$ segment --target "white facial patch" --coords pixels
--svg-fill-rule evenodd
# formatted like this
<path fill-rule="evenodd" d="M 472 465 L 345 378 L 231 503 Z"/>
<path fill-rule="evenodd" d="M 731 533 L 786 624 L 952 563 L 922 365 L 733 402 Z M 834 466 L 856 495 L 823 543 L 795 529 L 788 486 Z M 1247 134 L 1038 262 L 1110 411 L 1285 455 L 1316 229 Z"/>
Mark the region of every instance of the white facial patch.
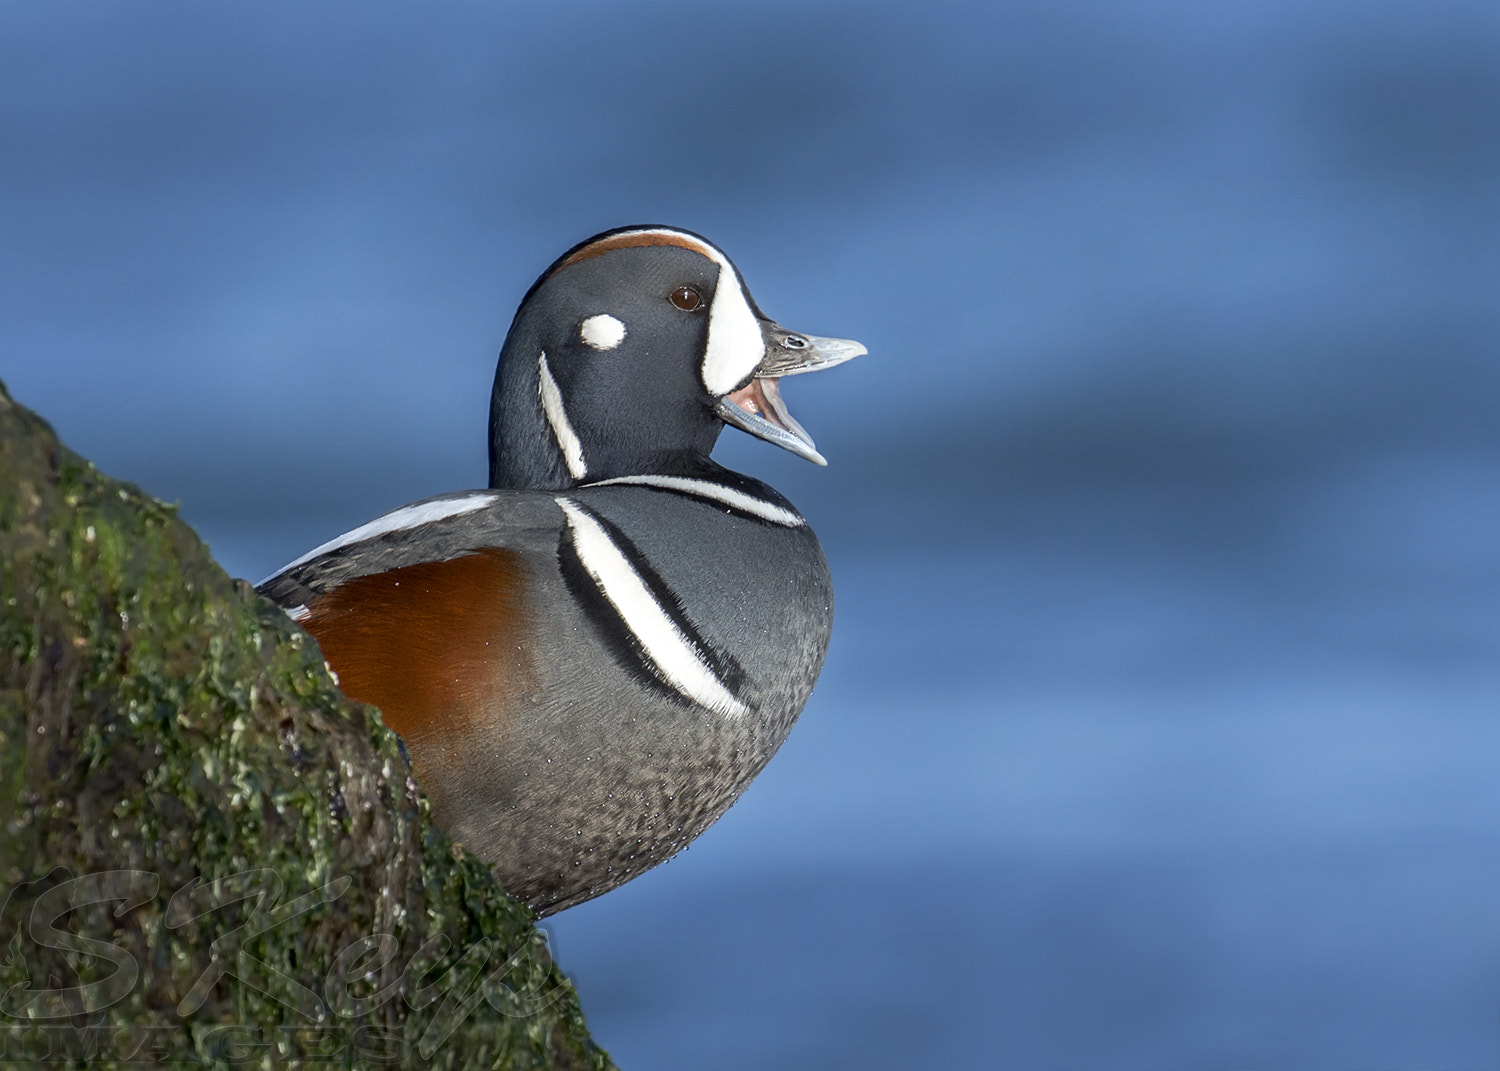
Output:
<path fill-rule="evenodd" d="M 580 334 L 583 342 L 596 350 L 609 350 L 618 346 L 626 335 L 626 328 L 622 321 L 608 314 L 598 314 L 587 318 L 580 324 Z"/>
<path fill-rule="evenodd" d="M 725 257 L 715 249 L 714 258 L 720 269 L 714 297 L 709 312 L 708 339 L 702 367 L 702 381 L 711 395 L 719 397 L 728 393 L 745 381 L 765 357 L 765 345 L 759 321 L 749 304 L 737 273 Z"/>
<path fill-rule="evenodd" d="M 554 499 L 565 512 L 578 559 L 666 681 L 683 696 L 721 714 L 739 717 L 748 710 L 726 687 L 679 628 L 657 602 L 648 587 L 597 519 L 573 502 L 561 497 Z"/>
<path fill-rule="evenodd" d="M 545 353 L 541 353 L 538 364 L 539 392 L 545 414 L 570 475 L 576 480 L 584 477 L 587 471 L 580 441 L 572 428 L 565 411 L 558 386 L 550 371 Z"/>
<path fill-rule="evenodd" d="M 479 510 L 491 505 L 499 496 L 489 492 L 478 492 L 460 496 L 441 498 L 402 507 L 350 531 L 311 550 L 260 582 L 262 584 L 316 558 L 342 548 L 371 539 L 383 534 L 415 528 L 427 524 Z M 296 616 L 295 607 L 291 613 L 294 620 L 301 620 Z"/>

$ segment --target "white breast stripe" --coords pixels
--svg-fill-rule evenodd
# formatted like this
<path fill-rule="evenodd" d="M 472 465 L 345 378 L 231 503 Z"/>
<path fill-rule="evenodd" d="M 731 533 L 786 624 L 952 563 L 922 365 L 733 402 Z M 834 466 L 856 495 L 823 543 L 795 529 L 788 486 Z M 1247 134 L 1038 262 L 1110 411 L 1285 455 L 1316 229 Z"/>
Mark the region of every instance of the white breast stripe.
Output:
<path fill-rule="evenodd" d="M 413 528 L 436 521 L 469 513 L 487 507 L 499 497 L 491 492 L 477 492 L 459 497 L 445 498 L 414 504 L 397 509 L 321 545 L 301 556 L 260 582 L 261 584 L 320 556 L 350 545 L 368 540 L 382 534 Z"/>
<path fill-rule="evenodd" d="M 311 616 L 311 612 L 304 603 L 285 610 L 285 612 L 290 619 L 295 622 L 299 622 L 306 619 Z"/>
<path fill-rule="evenodd" d="M 669 683 L 684 696 L 723 715 L 740 716 L 748 710 L 722 683 L 656 601 L 649 589 L 602 527 L 593 517 L 567 498 L 555 498 L 566 514 L 579 560 Z"/>
<path fill-rule="evenodd" d="M 616 484 L 636 485 L 678 491 L 715 501 L 753 515 L 770 522 L 788 527 L 800 527 L 806 524 L 805 519 L 795 512 L 769 502 L 742 491 L 709 481 L 691 478 L 662 475 L 633 475 L 602 480 L 586 485 L 592 487 Z"/>
<path fill-rule="evenodd" d="M 539 391 L 546 416 L 570 474 L 575 480 L 582 479 L 587 472 L 581 444 L 568 419 L 564 409 L 559 389 L 550 371 L 545 353 L 541 353 L 538 364 Z"/>

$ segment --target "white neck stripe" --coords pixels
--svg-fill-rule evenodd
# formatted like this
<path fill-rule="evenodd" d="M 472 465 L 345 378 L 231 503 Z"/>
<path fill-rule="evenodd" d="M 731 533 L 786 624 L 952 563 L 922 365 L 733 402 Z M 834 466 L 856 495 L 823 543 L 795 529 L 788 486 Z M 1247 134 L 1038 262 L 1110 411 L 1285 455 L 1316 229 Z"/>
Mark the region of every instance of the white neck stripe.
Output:
<path fill-rule="evenodd" d="M 570 475 L 576 480 L 582 479 L 587 472 L 581 444 L 567 417 L 556 381 L 551 374 L 545 353 L 540 354 L 538 365 L 539 393 L 545 414 Z"/>
<path fill-rule="evenodd" d="M 499 496 L 492 492 L 476 492 L 457 497 L 449 497 L 413 504 L 397 509 L 318 546 L 290 563 L 260 582 L 262 584 L 318 557 L 351 545 L 369 540 L 383 534 L 415 528 L 423 525 L 473 512 L 491 505 Z"/>
<path fill-rule="evenodd" d="M 788 527 L 803 527 L 806 523 L 805 519 L 795 512 L 745 492 L 724 485 L 701 479 L 663 475 L 633 475 L 597 481 L 586 486 L 593 487 L 618 484 L 643 486 L 679 492 L 714 501 L 753 515 L 769 522 Z"/>
<path fill-rule="evenodd" d="M 599 522 L 578 505 L 565 497 L 554 498 L 565 512 L 579 560 L 641 646 L 645 654 L 669 684 L 683 696 L 717 713 L 737 717 L 747 713 L 747 708 L 725 686 L 651 594 L 650 590 Z"/>

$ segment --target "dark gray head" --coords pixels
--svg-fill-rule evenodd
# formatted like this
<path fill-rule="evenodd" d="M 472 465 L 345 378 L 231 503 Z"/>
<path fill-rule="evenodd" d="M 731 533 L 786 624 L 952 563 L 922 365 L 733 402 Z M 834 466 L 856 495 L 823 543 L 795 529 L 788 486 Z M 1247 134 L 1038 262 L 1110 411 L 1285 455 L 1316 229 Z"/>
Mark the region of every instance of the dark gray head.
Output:
<path fill-rule="evenodd" d="M 557 490 L 603 479 L 642 474 L 691 475 L 702 471 L 726 421 L 821 464 L 812 440 L 786 412 L 776 383 L 780 376 L 826 367 L 866 352 L 860 344 L 789 332 L 761 314 L 730 260 L 705 239 L 674 227 L 644 226 L 609 231 L 581 243 L 557 260 L 527 292 L 504 343 L 493 390 L 490 429 L 490 486 L 498 488 Z"/>

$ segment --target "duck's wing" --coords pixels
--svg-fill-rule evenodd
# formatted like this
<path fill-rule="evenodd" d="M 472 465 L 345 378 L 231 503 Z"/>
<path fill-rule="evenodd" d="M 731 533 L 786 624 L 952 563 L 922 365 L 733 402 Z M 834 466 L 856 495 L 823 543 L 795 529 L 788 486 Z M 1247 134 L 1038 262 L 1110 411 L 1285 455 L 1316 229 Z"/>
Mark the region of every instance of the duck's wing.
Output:
<path fill-rule="evenodd" d="M 315 637 L 346 695 L 380 707 L 387 725 L 415 746 L 438 730 L 450 739 L 456 731 L 490 728 L 469 722 L 492 718 L 507 707 L 505 699 L 532 687 L 528 655 L 534 618 L 534 579 L 539 570 L 553 570 L 564 515 L 551 496 L 517 491 L 473 491 L 435 497 L 395 510 L 320 546 L 263 580 L 256 589 Z"/>

